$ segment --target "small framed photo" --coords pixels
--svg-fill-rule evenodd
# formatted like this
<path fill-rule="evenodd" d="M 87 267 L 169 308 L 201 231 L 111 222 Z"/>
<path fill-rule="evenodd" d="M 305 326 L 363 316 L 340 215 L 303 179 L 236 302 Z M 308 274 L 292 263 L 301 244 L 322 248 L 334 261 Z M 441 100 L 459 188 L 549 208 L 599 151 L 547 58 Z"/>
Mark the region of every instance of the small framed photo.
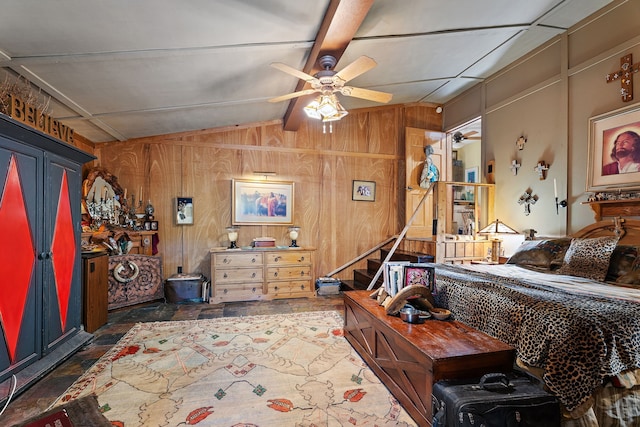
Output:
<path fill-rule="evenodd" d="M 151 231 L 151 222 L 149 221 L 145 221 L 144 226 L 144 230 L 147 231 Z"/>
<path fill-rule="evenodd" d="M 150 223 L 151 229 L 153 231 L 157 231 L 158 229 L 158 221 L 151 221 L 151 225 Z"/>
<path fill-rule="evenodd" d="M 469 168 L 465 169 L 465 182 L 472 183 L 478 183 L 479 181 L 479 166 Z"/>
<path fill-rule="evenodd" d="M 352 200 L 357 201 L 367 201 L 371 202 L 375 201 L 376 182 L 372 181 L 353 180 L 352 195 Z"/>
<path fill-rule="evenodd" d="M 194 225 L 194 213 L 193 198 L 189 197 L 177 197 L 175 207 L 175 217 L 177 225 Z"/>

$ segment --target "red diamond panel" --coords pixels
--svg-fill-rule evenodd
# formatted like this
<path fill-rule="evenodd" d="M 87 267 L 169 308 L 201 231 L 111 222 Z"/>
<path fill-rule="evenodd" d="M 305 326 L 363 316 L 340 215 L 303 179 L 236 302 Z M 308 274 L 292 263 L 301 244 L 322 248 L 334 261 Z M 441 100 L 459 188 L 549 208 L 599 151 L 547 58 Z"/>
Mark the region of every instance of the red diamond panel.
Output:
<path fill-rule="evenodd" d="M 75 257 L 76 253 L 76 246 L 69 194 L 66 171 L 64 171 L 60 190 L 52 245 L 51 249 L 52 255 L 54 274 L 56 285 L 62 330 L 65 331 Z"/>
<path fill-rule="evenodd" d="M 0 284 L 0 319 L 9 350 L 10 361 L 15 362 L 16 352 L 25 304 L 34 268 L 35 252 L 20 179 L 16 158 L 12 155 L 3 193 L 0 202 L 0 232 L 3 242 L 0 246 L 0 276 L 2 280 Z"/>

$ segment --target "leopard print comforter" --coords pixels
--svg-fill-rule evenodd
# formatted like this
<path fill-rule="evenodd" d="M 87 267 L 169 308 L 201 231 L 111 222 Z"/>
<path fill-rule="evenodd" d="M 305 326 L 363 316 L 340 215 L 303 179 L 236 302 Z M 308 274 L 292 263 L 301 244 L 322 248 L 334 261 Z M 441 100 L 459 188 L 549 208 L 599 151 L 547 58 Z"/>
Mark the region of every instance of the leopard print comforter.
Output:
<path fill-rule="evenodd" d="M 589 400 L 596 389 L 608 378 L 627 370 L 640 368 L 640 302 L 612 298 L 605 296 L 588 296 L 566 292 L 538 283 L 528 283 L 512 277 L 503 277 L 481 272 L 470 272 L 461 267 L 450 265 L 436 265 L 436 300 L 437 306 L 449 308 L 456 319 L 513 346 L 519 358 L 529 365 L 544 369 L 544 382 L 567 409 L 572 411 Z"/>

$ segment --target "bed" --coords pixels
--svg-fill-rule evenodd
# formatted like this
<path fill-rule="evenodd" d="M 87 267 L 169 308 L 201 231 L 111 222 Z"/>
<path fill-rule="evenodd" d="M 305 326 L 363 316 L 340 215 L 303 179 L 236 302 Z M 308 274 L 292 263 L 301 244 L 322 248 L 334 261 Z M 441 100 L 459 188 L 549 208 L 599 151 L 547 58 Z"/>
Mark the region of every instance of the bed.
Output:
<path fill-rule="evenodd" d="M 456 319 L 516 347 L 518 365 L 541 378 L 548 389 L 558 397 L 565 410 L 566 426 L 640 426 L 640 221 L 617 219 L 610 221 L 601 221 L 582 230 L 571 237 L 526 241 L 505 265 L 436 265 L 435 304 L 450 309 Z"/>

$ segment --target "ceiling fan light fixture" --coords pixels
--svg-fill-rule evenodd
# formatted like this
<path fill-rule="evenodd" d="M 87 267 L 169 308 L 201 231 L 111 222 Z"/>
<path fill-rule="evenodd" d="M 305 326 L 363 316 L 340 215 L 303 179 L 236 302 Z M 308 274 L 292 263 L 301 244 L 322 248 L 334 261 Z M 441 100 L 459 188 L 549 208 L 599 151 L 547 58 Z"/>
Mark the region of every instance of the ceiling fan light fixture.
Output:
<path fill-rule="evenodd" d="M 322 121 L 325 122 L 333 121 L 337 121 L 348 115 L 348 111 L 345 110 L 339 102 L 336 102 L 337 109 L 336 113 L 330 116 L 323 117 Z"/>
<path fill-rule="evenodd" d="M 324 122 L 335 121 L 339 120 L 349 114 L 339 102 L 335 94 L 326 94 L 319 96 L 306 106 L 304 109 L 306 115 L 311 118 L 321 120 Z"/>
<path fill-rule="evenodd" d="M 318 110 L 323 117 L 323 118 L 333 116 L 338 113 L 338 109 L 337 104 L 338 102 L 335 95 L 322 95 L 319 103 Z"/>
<path fill-rule="evenodd" d="M 305 107 L 304 106 L 304 111 L 306 115 L 310 118 L 321 120 L 322 116 L 318 109 L 320 104 L 319 103 L 318 97 Z"/>

